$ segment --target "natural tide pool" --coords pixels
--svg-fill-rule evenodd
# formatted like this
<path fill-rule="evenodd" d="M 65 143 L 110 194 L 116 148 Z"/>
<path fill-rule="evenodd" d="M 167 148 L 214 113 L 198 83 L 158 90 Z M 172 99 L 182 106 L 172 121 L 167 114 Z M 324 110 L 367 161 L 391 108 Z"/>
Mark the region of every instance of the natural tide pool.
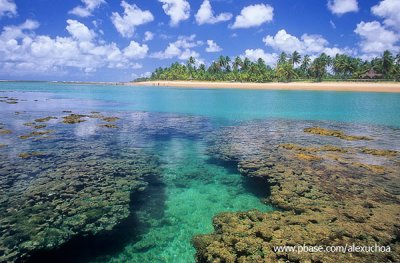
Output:
<path fill-rule="evenodd" d="M 40 263 L 44 258 L 59 262 L 194 262 L 195 249 L 191 246 L 191 238 L 197 234 L 205 234 L 213 231 L 212 218 L 222 212 L 256 210 L 267 212 L 274 209 L 267 201 L 269 187 L 265 181 L 241 176 L 235 162 L 225 162 L 215 159 L 210 152 L 210 143 L 221 128 L 234 129 L 244 124 L 260 121 L 268 128 L 261 133 L 278 142 L 319 143 L 319 139 L 309 138 L 303 134 L 303 129 L 310 126 L 323 125 L 355 134 L 361 133 L 375 138 L 368 146 L 400 151 L 400 94 L 328 92 L 209 90 L 90 85 L 74 85 L 43 83 L 0 83 L 0 120 L 2 130 L 9 130 L 0 136 L 0 148 L 1 196 L 3 234 L 0 244 L 0 257 L 10 252 L 9 248 L 24 243 L 14 253 L 33 250 L 31 261 Z M 247 141 L 248 155 L 257 154 L 257 148 L 250 139 L 252 125 L 249 130 L 238 129 L 234 136 L 239 142 L 229 147 L 243 151 L 240 141 Z M 83 121 L 70 124 L 63 123 L 64 117 L 80 113 Z M 364 147 L 366 142 L 341 143 L 328 138 L 329 143 L 341 146 Z M 383 163 L 379 158 L 371 157 L 367 161 L 374 164 Z M 35 120 L 49 116 L 55 117 L 41 122 Z M 7 231 L 16 226 L 17 235 Z M 107 117 L 118 117 L 109 122 Z"/>

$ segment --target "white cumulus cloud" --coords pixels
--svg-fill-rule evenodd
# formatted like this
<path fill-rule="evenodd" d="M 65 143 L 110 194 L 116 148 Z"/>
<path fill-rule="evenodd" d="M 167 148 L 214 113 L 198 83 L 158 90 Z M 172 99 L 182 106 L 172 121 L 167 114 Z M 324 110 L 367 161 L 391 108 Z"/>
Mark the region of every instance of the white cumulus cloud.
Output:
<path fill-rule="evenodd" d="M 205 0 L 198 11 L 195 16 L 196 20 L 199 25 L 206 24 L 213 24 L 230 20 L 232 18 L 232 14 L 230 13 L 222 13 L 216 16 L 215 16 L 213 11 L 209 0 Z"/>
<path fill-rule="evenodd" d="M 245 7 L 241 10 L 241 14 L 236 17 L 235 20 L 234 24 L 232 26 L 233 29 L 240 28 L 247 28 L 259 26 L 267 22 L 269 22 L 273 20 L 274 13 L 274 9 L 270 5 L 262 4 L 254 4 L 256 5 L 252 5 Z"/>
<path fill-rule="evenodd" d="M 347 48 L 341 49 L 334 47 L 329 47 L 329 42 L 325 38 L 320 35 L 314 35 L 304 34 L 299 38 L 290 34 L 286 32 L 286 30 L 282 29 L 274 36 L 269 35 L 262 39 L 266 46 L 269 46 L 276 50 L 288 53 L 291 53 L 295 51 L 299 52 L 301 54 L 314 54 L 325 53 L 331 56 L 338 54 L 344 53 L 348 53 L 353 52 Z"/>
<path fill-rule="evenodd" d="M 38 35 L 34 32 L 39 26 L 38 22 L 32 20 L 28 20 L 21 25 L 5 26 L 0 35 L 0 71 L 5 74 L 22 75 L 36 74 L 47 75 L 53 75 L 68 72 L 71 70 L 78 70 L 85 74 L 95 72 L 98 68 L 131 69 L 140 68 L 141 66 L 136 60 L 145 57 L 148 51 L 147 45 L 142 45 L 132 40 L 127 47 L 121 50 L 115 43 L 105 43 L 104 41 L 98 40 L 94 32 L 83 24 L 75 20 L 67 20 L 67 24 L 66 29 L 69 35 L 52 37 L 45 35 Z"/>
<path fill-rule="evenodd" d="M 379 54 L 386 50 L 397 52 L 400 48 L 398 44 L 400 40 L 400 35 L 383 27 L 379 21 L 365 22 L 363 21 L 359 23 L 354 31 L 357 34 L 361 37 L 360 48 L 365 53 L 378 55 Z"/>
<path fill-rule="evenodd" d="M 212 53 L 213 52 L 219 52 L 223 50 L 219 45 L 212 40 L 207 40 L 207 45 L 208 45 L 206 49 L 206 52 Z"/>
<path fill-rule="evenodd" d="M 328 7 L 329 9 L 333 14 L 340 15 L 350 12 L 357 12 L 359 9 L 357 0 L 329 0 L 328 3 Z"/>
<path fill-rule="evenodd" d="M 144 35 L 144 37 L 143 41 L 146 42 L 153 40 L 154 36 L 154 34 L 152 32 L 148 31 L 146 31 Z"/>
<path fill-rule="evenodd" d="M 275 53 L 266 53 L 264 50 L 260 49 L 247 49 L 243 55 L 241 55 L 241 57 L 242 59 L 246 57 L 250 59 L 251 61 L 256 62 L 259 58 L 263 59 L 266 65 L 273 66 L 275 65 L 278 58 L 278 55 Z"/>
<path fill-rule="evenodd" d="M 111 18 L 112 22 L 119 33 L 124 37 L 132 37 L 135 31 L 136 27 L 150 22 L 154 20 L 154 18 L 151 12 L 147 10 L 145 11 L 141 10 L 138 6 L 134 4 L 130 5 L 125 1 L 120 2 L 124 10 L 122 17 L 118 12 L 113 12 Z"/>
<path fill-rule="evenodd" d="M 380 17 L 384 18 L 384 25 L 392 27 L 398 30 L 400 30 L 400 1 L 398 0 L 383 0 L 377 5 L 373 6 L 371 10 L 373 14 L 374 14 Z"/>
<path fill-rule="evenodd" d="M 13 0 L 0 0 L 0 18 L 3 16 L 13 16 L 17 15 L 17 7 Z"/>
<path fill-rule="evenodd" d="M 159 59 L 168 59 L 177 58 L 181 60 L 187 60 L 191 55 L 195 58 L 199 58 L 200 54 L 192 49 L 192 48 L 197 47 L 204 44 L 203 43 L 202 41 L 195 41 L 196 35 L 192 34 L 194 35 L 188 36 L 180 36 L 177 41 L 168 44 L 167 48 L 163 51 L 160 51 L 152 54 L 151 57 Z"/>
<path fill-rule="evenodd" d="M 86 17 L 91 16 L 93 11 L 97 8 L 106 3 L 104 0 L 81 0 L 83 4 L 76 7 L 70 11 L 68 12 L 71 14 L 81 17 Z"/>
<path fill-rule="evenodd" d="M 67 25 L 66 30 L 76 39 L 82 41 L 91 41 L 96 35 L 95 33 L 83 24 L 75 20 L 68 19 L 70 20 L 67 20 L 68 27 Z"/>
<path fill-rule="evenodd" d="M 180 22 L 186 20 L 190 17 L 190 5 L 188 1 L 184 0 L 158 0 L 163 4 L 162 7 L 165 13 L 169 16 L 170 16 L 170 24 L 171 26 L 175 26 L 179 25 Z"/>

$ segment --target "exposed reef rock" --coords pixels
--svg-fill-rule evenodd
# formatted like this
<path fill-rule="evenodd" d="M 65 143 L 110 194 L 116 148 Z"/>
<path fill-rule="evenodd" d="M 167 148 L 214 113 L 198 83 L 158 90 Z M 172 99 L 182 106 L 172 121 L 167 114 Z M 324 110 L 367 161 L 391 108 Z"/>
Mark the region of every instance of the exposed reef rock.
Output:
<path fill-rule="evenodd" d="M 18 99 L 14 98 L 5 97 L 1 97 L 0 99 L 0 103 L 1 102 L 9 104 L 16 104 L 18 103 Z"/>
<path fill-rule="evenodd" d="M 45 130 L 41 131 L 36 131 L 32 132 L 27 135 L 22 135 L 18 137 L 21 139 L 28 139 L 33 137 L 47 135 L 51 133 L 53 133 L 56 131 L 52 130 Z"/>
<path fill-rule="evenodd" d="M 84 122 L 87 121 L 82 118 L 87 117 L 86 115 L 76 114 L 70 114 L 70 115 L 63 117 L 63 123 L 68 124 L 75 124 L 83 122 Z"/>
<path fill-rule="evenodd" d="M 270 193 L 269 200 L 279 211 L 264 213 L 257 211 L 221 213 L 213 218 L 214 233 L 195 236 L 192 242 L 197 251 L 196 258 L 197 262 L 400 262 L 400 222 L 400 179 L 399 158 L 391 154 L 378 154 L 386 158 L 379 164 L 367 163 L 369 151 L 360 154 L 360 149 L 349 144 L 341 143 L 341 147 L 329 145 L 332 141 L 327 138 L 320 137 L 316 140 L 305 134 L 301 134 L 302 128 L 283 123 L 255 122 L 236 127 L 225 128 L 210 139 L 210 155 L 222 160 L 238 162 L 238 171 L 244 176 L 266 178 L 269 183 Z M 274 246 L 317 246 L 345 246 L 345 244 L 363 246 L 390 246 L 391 253 L 313 253 L 279 252 L 274 250 Z M 370 138 L 366 136 L 349 136 L 342 132 L 319 129 L 305 129 L 307 133 L 333 136 L 348 140 L 356 140 Z M 296 127 L 301 132 L 294 135 Z M 281 129 L 288 132 L 279 133 Z M 384 153 L 393 153 L 389 150 Z"/>
<path fill-rule="evenodd" d="M 106 122 L 114 122 L 120 119 L 117 117 L 102 117 L 101 119 Z"/>
<path fill-rule="evenodd" d="M 47 122 L 53 119 L 57 119 L 57 117 L 54 117 L 51 116 L 47 117 L 35 119 L 35 122 L 40 122 L 38 123 Z"/>
<path fill-rule="evenodd" d="M 333 130 L 317 127 L 311 127 L 313 128 L 308 128 L 304 129 L 304 133 L 305 132 L 317 135 L 326 136 L 331 136 L 340 138 L 340 139 L 352 141 L 357 140 L 372 140 L 372 138 L 365 136 L 360 136 L 348 135 L 343 132 L 344 131 L 337 130 Z"/>
<path fill-rule="evenodd" d="M 391 150 L 373 149 L 364 148 L 362 151 L 363 153 L 370 154 L 377 156 L 397 156 L 399 152 Z"/>
<path fill-rule="evenodd" d="M 24 153 L 20 153 L 18 156 L 21 158 L 26 159 L 33 157 L 42 157 L 46 156 L 46 154 L 41 152 L 28 152 Z"/>
<path fill-rule="evenodd" d="M 98 126 L 108 128 L 113 128 L 114 129 L 119 127 L 113 124 L 101 124 Z"/>

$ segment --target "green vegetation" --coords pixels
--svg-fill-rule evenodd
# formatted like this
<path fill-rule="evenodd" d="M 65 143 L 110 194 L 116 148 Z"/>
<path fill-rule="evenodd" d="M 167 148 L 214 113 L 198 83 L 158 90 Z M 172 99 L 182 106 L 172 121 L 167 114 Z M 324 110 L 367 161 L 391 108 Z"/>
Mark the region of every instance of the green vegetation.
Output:
<path fill-rule="evenodd" d="M 166 68 L 157 68 L 149 78 L 140 78 L 135 81 L 169 80 L 188 80 L 213 81 L 265 82 L 280 81 L 285 82 L 307 80 L 319 81 L 328 80 L 348 80 L 371 79 L 379 79 L 391 81 L 400 81 L 400 53 L 395 56 L 390 51 L 385 51 L 381 57 L 377 57 L 369 61 L 365 61 L 359 58 L 352 57 L 344 54 L 338 54 L 333 58 L 324 53 L 313 59 L 308 55 L 302 56 L 296 51 L 291 54 L 281 53 L 276 64 L 275 68 L 266 65 L 265 61 L 261 58 L 254 62 L 247 58 L 237 57 L 233 60 L 228 56 L 220 56 L 217 60 L 213 61 L 208 68 L 203 64 L 196 66 L 196 58 L 190 57 L 185 65 L 177 62 Z"/>

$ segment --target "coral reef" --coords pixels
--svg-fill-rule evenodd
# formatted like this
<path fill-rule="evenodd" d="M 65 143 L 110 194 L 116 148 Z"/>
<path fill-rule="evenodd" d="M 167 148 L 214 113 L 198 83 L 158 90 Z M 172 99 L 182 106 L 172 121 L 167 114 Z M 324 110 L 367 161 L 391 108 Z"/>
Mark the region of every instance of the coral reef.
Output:
<path fill-rule="evenodd" d="M 235 127 L 226 128 L 210 139 L 210 154 L 218 159 L 237 162 L 239 171 L 243 176 L 264 178 L 268 180 L 271 195 L 267 198 L 271 204 L 278 208 L 278 211 L 264 213 L 257 211 L 218 214 L 213 218 L 214 233 L 195 236 L 192 241 L 197 251 L 196 262 L 400 262 L 399 224 L 400 212 L 400 188 L 399 159 L 392 154 L 385 154 L 385 159 L 381 165 L 366 163 L 364 159 L 369 152 L 361 153 L 362 156 L 354 155 L 361 150 L 348 144 L 345 148 L 329 145 L 321 136 L 318 140 L 318 144 L 311 145 L 306 140 L 317 141 L 307 135 L 290 136 L 277 134 L 275 130 L 267 128 L 279 125 L 267 123 L 257 122 Z M 313 253 L 279 252 L 274 250 L 274 246 L 300 246 L 305 244 L 310 246 L 359 245 L 371 245 L 390 246 L 391 253 Z M 328 132 L 324 129 L 311 134 L 327 134 L 347 140 L 354 140 L 341 132 Z M 357 135 L 357 139 L 370 137 Z M 311 130 L 305 129 L 306 134 Z"/>
<path fill-rule="evenodd" d="M 27 135 L 22 135 L 18 137 L 21 139 L 28 139 L 32 137 L 39 136 L 47 135 L 51 133 L 53 133 L 56 131 L 52 130 L 44 130 L 42 131 L 34 131 L 30 133 Z"/>
<path fill-rule="evenodd" d="M 101 124 L 98 126 L 108 128 L 113 128 L 114 129 L 119 127 L 113 124 Z"/>
<path fill-rule="evenodd" d="M 139 151 L 124 152 L 120 154 L 116 153 L 108 153 L 106 148 L 100 144 L 93 142 L 90 146 L 83 144 L 67 144 L 55 147 L 52 153 L 32 152 L 18 154 L 25 161 L 20 163 L 2 161 L 0 165 L 0 173 L 4 176 L 0 176 L 0 229 L 0 261 L 5 262 L 28 257 L 31 252 L 43 249 L 54 249 L 77 235 L 94 235 L 101 232 L 110 230 L 130 214 L 131 192 L 143 190 L 146 185 L 145 178 L 149 175 L 156 175 L 158 171 L 158 162 L 156 158 Z"/>
<path fill-rule="evenodd" d="M 47 122 L 53 119 L 57 119 L 57 117 L 54 117 L 50 116 L 48 117 L 47 117 L 35 119 L 35 122 L 44 123 L 42 122 Z"/>
<path fill-rule="evenodd" d="M 32 127 L 36 129 L 41 129 L 47 127 L 47 125 L 36 125 Z"/>
<path fill-rule="evenodd" d="M 8 149 L 0 149 L 0 240 L 0 262 L 26 261 L 37 252 L 53 250 L 73 239 L 85 236 L 93 236 L 110 231 L 130 216 L 131 208 L 137 201 L 132 197 L 147 188 L 148 178 L 158 177 L 161 167 L 159 158 L 147 150 L 142 149 L 153 136 L 165 136 L 179 133 L 196 136 L 208 128 L 202 124 L 203 119 L 191 117 L 187 118 L 174 116 L 143 113 L 135 113 L 117 117 L 132 120 L 123 123 L 124 127 L 129 130 L 129 134 L 121 133 L 122 129 L 116 129 L 111 132 L 95 128 L 93 133 L 80 135 L 76 126 L 63 125 L 62 121 L 50 124 L 52 130 L 34 131 L 20 137 L 34 139 L 20 142 L 17 136 L 11 136 L 7 144 L 12 145 L 15 155 L 7 153 Z M 71 123 L 79 123 L 82 118 L 94 118 L 99 120 L 87 120 L 92 125 L 101 125 L 112 128 L 116 126 L 103 120 L 104 116 L 99 113 L 72 114 L 62 120 Z M 29 116 L 21 116 L 20 123 L 28 123 Z M 51 132 L 57 133 L 57 138 L 46 137 Z M 34 140 L 45 137 L 47 141 L 38 143 Z M 26 126 L 34 128 L 37 124 L 33 122 Z M 23 131 L 27 129 L 24 125 L 20 125 Z M 11 122 L 5 116 L 4 121 Z M 116 117 L 109 117 L 116 121 Z"/>
<path fill-rule="evenodd" d="M 332 130 L 324 128 L 318 127 L 311 127 L 313 128 L 308 128 L 304 129 L 304 133 L 305 132 L 317 135 L 326 136 L 331 136 L 340 138 L 340 139 L 352 141 L 357 140 L 373 140 L 369 137 L 365 136 L 360 136 L 348 135 L 343 132 L 344 131 L 336 130 Z"/>
<path fill-rule="evenodd" d="M 24 152 L 26 153 L 21 153 L 18 155 L 20 158 L 27 159 L 33 157 L 42 157 L 46 156 L 46 154 L 41 152 Z"/>
<path fill-rule="evenodd" d="M 397 156 L 399 152 L 391 150 L 373 149 L 364 148 L 362 151 L 364 153 L 373 155 L 378 156 Z"/>
<path fill-rule="evenodd" d="M 18 99 L 14 98 L 4 97 L 0 97 L 0 102 L 1 102 L 9 104 L 16 104 L 18 103 Z"/>
<path fill-rule="evenodd" d="M 117 117 L 102 117 L 101 119 L 106 122 L 114 122 L 120 119 Z"/>
<path fill-rule="evenodd" d="M 13 133 L 12 132 L 11 130 L 5 129 L 4 129 L 0 127 L 0 135 L 5 135 Z"/>
<path fill-rule="evenodd" d="M 77 114 L 70 114 L 70 115 L 63 117 L 63 123 L 68 124 L 75 124 L 83 122 L 87 121 L 81 118 L 87 117 L 87 115 Z"/>

